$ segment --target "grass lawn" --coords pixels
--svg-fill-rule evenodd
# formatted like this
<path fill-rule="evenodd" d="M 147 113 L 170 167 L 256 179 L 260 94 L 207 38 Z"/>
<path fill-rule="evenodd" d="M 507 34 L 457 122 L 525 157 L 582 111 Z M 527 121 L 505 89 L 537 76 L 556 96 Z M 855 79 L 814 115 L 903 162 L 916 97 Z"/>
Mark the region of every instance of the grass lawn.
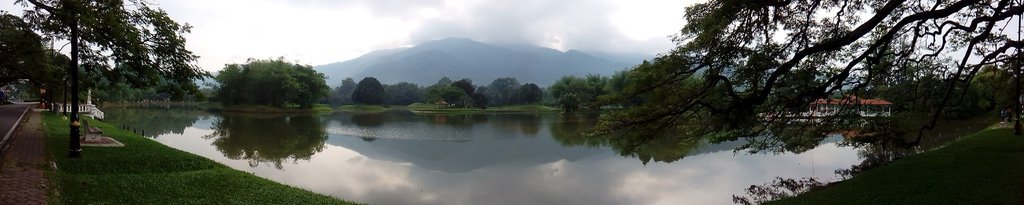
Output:
<path fill-rule="evenodd" d="M 90 120 L 90 125 L 102 128 L 104 135 L 114 138 L 127 146 L 112 148 L 83 147 L 83 159 L 67 159 L 68 134 L 67 121 L 56 114 L 44 112 L 43 119 L 46 137 L 46 157 L 56 163 L 58 171 L 49 173 L 50 183 L 50 192 L 49 203 L 54 204 L 352 204 L 332 197 L 277 183 L 251 174 L 236 170 L 203 157 L 168 147 L 157 142 L 117 128 L 106 123 Z"/>
<path fill-rule="evenodd" d="M 329 114 L 333 112 L 334 112 L 334 110 L 330 105 L 324 104 L 315 104 L 313 108 L 312 108 L 315 113 L 322 114 Z"/>
<path fill-rule="evenodd" d="M 802 194 L 798 196 L 773 202 L 768 204 L 1020 204 L 1024 179 L 1024 137 L 1012 135 L 1012 129 L 988 129 L 969 135 L 958 141 L 939 149 L 923 153 L 896 161 L 889 165 L 865 172 L 861 175 L 826 188 Z"/>

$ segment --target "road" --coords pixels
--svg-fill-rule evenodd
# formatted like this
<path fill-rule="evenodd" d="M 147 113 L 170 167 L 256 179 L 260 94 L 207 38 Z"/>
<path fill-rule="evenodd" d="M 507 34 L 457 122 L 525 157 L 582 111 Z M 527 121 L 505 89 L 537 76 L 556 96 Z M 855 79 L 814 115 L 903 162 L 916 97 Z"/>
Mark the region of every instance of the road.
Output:
<path fill-rule="evenodd" d="M 34 104 L 10 104 L 8 105 L 0 105 L 0 142 L 6 142 L 8 141 L 7 137 L 11 137 L 8 134 L 14 127 L 16 123 L 25 111 L 30 108 Z M 1 146 L 7 146 L 5 145 L 0 145 Z"/>

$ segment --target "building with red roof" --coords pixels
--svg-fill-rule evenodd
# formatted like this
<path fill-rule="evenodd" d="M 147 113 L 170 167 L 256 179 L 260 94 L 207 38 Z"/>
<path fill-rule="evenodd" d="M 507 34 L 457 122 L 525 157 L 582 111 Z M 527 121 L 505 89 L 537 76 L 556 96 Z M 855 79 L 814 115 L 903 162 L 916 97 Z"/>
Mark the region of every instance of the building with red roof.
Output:
<path fill-rule="evenodd" d="M 859 114 L 860 116 L 867 117 L 890 116 L 893 103 L 880 99 L 871 99 L 861 98 L 851 95 L 840 99 L 818 99 L 811 103 L 809 107 L 808 116 L 813 117 L 823 117 L 835 115 L 841 112 L 850 112 Z"/>

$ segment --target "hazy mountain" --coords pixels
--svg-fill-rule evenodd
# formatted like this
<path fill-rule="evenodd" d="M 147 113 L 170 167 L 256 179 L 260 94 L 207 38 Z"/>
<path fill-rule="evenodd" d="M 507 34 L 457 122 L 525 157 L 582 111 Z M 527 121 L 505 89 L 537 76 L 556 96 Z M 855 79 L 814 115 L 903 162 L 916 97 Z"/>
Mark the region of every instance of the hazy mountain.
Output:
<path fill-rule="evenodd" d="M 442 77 L 446 76 L 454 80 L 470 77 L 477 85 L 489 84 L 494 78 L 507 77 L 515 77 L 522 83 L 536 83 L 543 86 L 551 84 L 563 75 L 573 75 L 582 76 L 588 74 L 610 75 L 616 71 L 627 68 L 640 62 L 622 62 L 609 60 L 574 50 L 563 52 L 553 49 L 529 45 L 490 45 L 463 38 L 449 38 L 440 40 L 429 41 L 413 47 L 374 51 L 354 59 L 346 61 L 317 66 L 313 68 L 328 76 L 328 84 L 332 87 L 337 86 L 344 78 L 351 77 L 357 81 L 365 77 L 375 77 L 383 83 L 412 82 L 423 86 L 432 84 Z M 634 59 L 637 57 L 624 57 L 616 59 Z"/>

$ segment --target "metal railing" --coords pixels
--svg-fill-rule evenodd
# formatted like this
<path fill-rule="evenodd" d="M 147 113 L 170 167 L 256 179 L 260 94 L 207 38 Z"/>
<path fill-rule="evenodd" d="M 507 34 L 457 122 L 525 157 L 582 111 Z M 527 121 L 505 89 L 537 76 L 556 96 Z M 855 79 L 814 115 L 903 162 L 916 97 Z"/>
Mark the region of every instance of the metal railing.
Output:
<path fill-rule="evenodd" d="M 79 104 L 78 107 L 80 113 L 86 114 L 96 119 L 104 119 L 104 112 L 102 111 L 93 104 Z M 66 104 L 54 103 L 53 106 L 56 112 L 66 112 L 64 111 L 70 112 L 72 105 Z"/>

